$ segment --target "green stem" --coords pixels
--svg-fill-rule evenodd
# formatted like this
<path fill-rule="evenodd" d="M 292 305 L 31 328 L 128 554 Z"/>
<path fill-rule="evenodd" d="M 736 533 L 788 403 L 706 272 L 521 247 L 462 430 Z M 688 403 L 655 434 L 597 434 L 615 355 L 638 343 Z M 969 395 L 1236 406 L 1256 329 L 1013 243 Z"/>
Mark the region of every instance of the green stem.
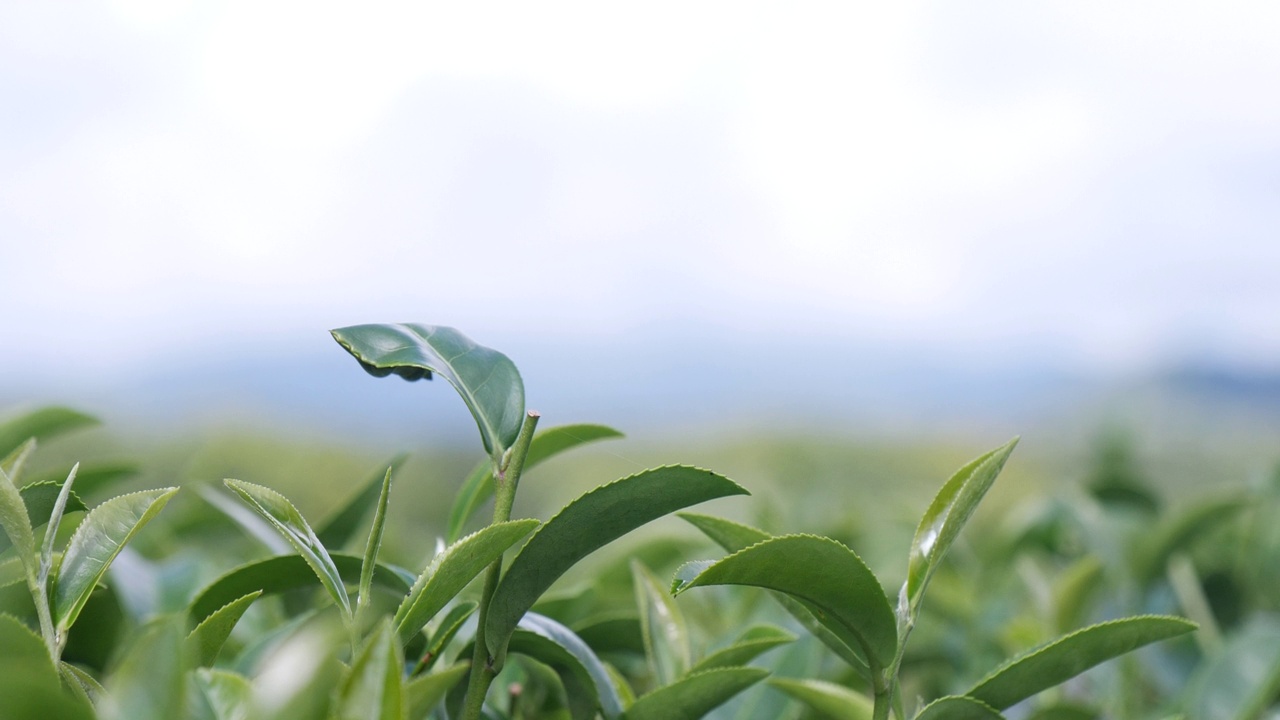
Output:
<path fill-rule="evenodd" d="M 501 576 L 502 558 L 498 557 L 488 568 L 479 605 L 473 655 L 463 711 L 462 720 L 479 720 L 487 692 L 500 667 L 495 666 L 494 658 L 489 656 L 485 640 L 485 627 L 491 598 L 495 591 Z M 495 504 L 492 524 L 509 521 L 515 494 L 533 434 L 540 416 L 531 410 L 526 417 L 516 442 L 507 455 L 504 467 L 495 468 Z"/>
<path fill-rule="evenodd" d="M 52 621 L 48 598 L 48 594 L 39 582 L 30 577 L 28 583 L 35 604 L 43 638 L 56 668 L 60 658 L 62 645 Z"/>

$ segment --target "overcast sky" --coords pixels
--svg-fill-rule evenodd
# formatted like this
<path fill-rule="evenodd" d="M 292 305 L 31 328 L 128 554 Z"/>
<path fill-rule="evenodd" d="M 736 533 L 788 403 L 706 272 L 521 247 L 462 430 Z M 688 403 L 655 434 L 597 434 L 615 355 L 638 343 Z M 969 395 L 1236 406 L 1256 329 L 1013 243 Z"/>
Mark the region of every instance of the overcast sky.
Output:
<path fill-rule="evenodd" d="M 498 348 L 535 336 L 613 343 L 674 327 L 734 335 L 789 329 L 789 336 L 874 343 L 974 361 L 1020 355 L 1093 369 L 1133 369 L 1195 355 L 1272 368 L 1280 364 L 1280 9 L 1277 3 L 937 2 L 740 3 L 202 2 L 125 0 L 101 3 L 0 3 L 0 364 L 11 386 L 30 373 L 113 372 L 195 349 L 277 344 L 357 322 L 414 321 L 453 325 Z"/>

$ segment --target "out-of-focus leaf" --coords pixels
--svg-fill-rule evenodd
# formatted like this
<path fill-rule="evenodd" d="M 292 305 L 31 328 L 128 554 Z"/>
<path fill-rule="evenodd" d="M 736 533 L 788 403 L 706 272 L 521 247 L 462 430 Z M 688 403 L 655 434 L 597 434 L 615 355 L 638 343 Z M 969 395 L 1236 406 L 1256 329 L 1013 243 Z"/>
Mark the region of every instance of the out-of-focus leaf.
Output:
<path fill-rule="evenodd" d="M 748 494 L 745 490 L 729 479 L 710 471 L 684 466 L 668 466 L 645 471 L 600 487 L 574 500 L 535 532 L 513 561 L 492 597 L 485 629 L 485 640 L 492 657 L 502 657 L 507 640 L 521 617 L 553 582 L 579 560 L 599 548 L 654 519 L 690 505 L 729 495 Z"/>
<path fill-rule="evenodd" d="M 633 560 L 631 564 L 635 594 L 647 659 L 657 686 L 670 684 L 687 672 L 692 662 L 688 636 L 688 628 L 682 613 L 671 595 L 643 564 Z"/>
<path fill-rule="evenodd" d="M 970 697 L 960 696 L 947 696 L 939 699 L 929 704 L 916 716 L 916 720 L 1005 720 L 997 710 L 986 704 Z"/>
<path fill-rule="evenodd" d="M 8 538 L 10 544 L 16 547 L 16 554 L 23 566 L 29 585 L 34 588 L 38 571 L 38 559 L 33 530 L 25 504 L 19 490 L 13 485 L 7 475 L 0 471 L 0 527 Z"/>
<path fill-rule="evenodd" d="M 1057 685 L 1096 665 L 1151 643 L 1191 632 L 1197 626 L 1181 618 L 1162 616 L 1138 616 L 1097 624 L 1058 639 L 1013 659 L 990 674 L 965 694 L 999 710 L 1005 709 L 1044 690 Z"/>
<path fill-rule="evenodd" d="M 799 600 L 833 633 L 847 644 L 862 650 L 873 669 L 888 667 L 897 648 L 897 632 L 893 613 L 878 581 L 858 556 L 843 545 L 829 538 L 809 535 L 787 535 L 763 541 L 731 555 L 707 567 L 692 563 L 679 571 L 673 589 L 677 594 L 693 587 L 726 584 L 755 586 L 783 592 Z"/>
<path fill-rule="evenodd" d="M 213 664 L 236 624 L 253 602 L 262 595 L 262 591 L 258 590 L 247 594 L 225 605 L 214 612 L 197 625 L 187 637 L 187 643 L 192 645 L 192 656 L 199 667 L 207 667 Z"/>
<path fill-rule="evenodd" d="M 304 559 L 297 555 L 285 555 L 248 563 L 229 571 L 205 587 L 189 605 L 188 616 L 191 622 L 198 624 L 225 605 L 245 595 L 258 591 L 268 595 L 321 584 L 319 579 Z M 373 584 L 397 596 L 402 596 L 409 591 L 413 576 L 404 570 L 379 563 L 373 577 Z M 345 583 L 354 584 L 359 580 L 363 559 L 352 555 L 334 554 L 331 558 Z"/>
<path fill-rule="evenodd" d="M 1058 702 L 1047 706 L 1037 708 L 1026 720 L 1097 720 L 1101 717 L 1098 711 L 1088 706 L 1067 702 Z"/>
<path fill-rule="evenodd" d="M 293 552 L 292 545 L 260 514 L 229 494 L 210 486 L 200 486 L 195 489 L 199 496 L 234 522 L 260 543 L 271 553 L 277 555 L 289 554 Z"/>
<path fill-rule="evenodd" d="M 441 620 L 435 632 L 431 637 L 424 654 L 412 674 L 417 674 L 422 671 L 430 669 L 440 657 L 449 643 L 453 639 L 467 619 L 475 612 L 478 606 L 476 602 L 469 601 L 460 603 L 452 607 Z"/>
<path fill-rule="evenodd" d="M 823 717 L 833 720 L 871 720 L 873 713 L 873 702 L 865 696 L 845 687 L 821 680 L 773 678 L 769 680 L 768 684 L 807 706 Z"/>
<path fill-rule="evenodd" d="M 408 717 L 412 720 L 419 720 L 423 718 L 443 700 L 445 696 L 467 673 L 469 662 L 463 661 L 435 673 L 420 675 L 409 680 L 405 687 L 406 701 L 409 710 Z"/>
<path fill-rule="evenodd" d="M 343 504 L 341 508 L 330 517 L 318 525 L 316 532 L 317 537 L 326 548 L 337 550 L 347 545 L 370 510 L 376 507 L 387 474 L 396 475 L 408 458 L 408 454 L 401 454 L 396 456 L 382 466 L 388 468 L 387 472 L 379 471 L 368 479 L 354 495 Z"/>
<path fill-rule="evenodd" d="M 76 492 L 82 497 L 90 497 L 122 481 L 138 475 L 139 469 L 136 464 L 125 462 L 111 462 L 86 465 L 81 465 L 76 478 Z M 70 467 L 63 468 L 41 473 L 33 477 L 29 484 L 46 483 L 46 482 L 59 483 L 69 474 Z"/>
<path fill-rule="evenodd" d="M 244 720 L 248 713 L 252 695 L 252 686 L 246 678 L 236 673 L 223 670 L 202 668 L 196 671 L 195 676 L 196 684 L 200 689 L 213 712 L 216 720 Z"/>
<path fill-rule="evenodd" d="M 922 517 L 912 542 L 908 562 L 908 577 L 904 588 L 905 610 L 914 618 L 929 579 L 991 486 L 1018 442 L 1018 437 L 1008 443 L 979 457 L 962 468 L 946 482 Z"/>
<path fill-rule="evenodd" d="M 1084 618 L 1089 598 L 1097 591 L 1104 564 L 1095 556 L 1089 555 L 1079 559 L 1066 569 L 1056 583 L 1053 594 L 1054 602 L 1054 623 L 1057 633 L 1065 633 L 1078 626 Z"/>
<path fill-rule="evenodd" d="M 487 567 L 501 556 L 504 551 L 539 525 L 538 520 L 524 519 L 491 525 L 457 542 L 435 557 L 430 565 L 419 578 L 396 612 L 395 621 L 399 637 L 405 642 L 415 634 L 460 591 Z"/>
<path fill-rule="evenodd" d="M 781 645 L 794 641 L 797 637 L 782 629 L 768 625 L 761 625 L 749 629 L 730 645 L 706 656 L 690 669 L 690 674 L 716 668 L 745 665 L 764 653 Z"/>
<path fill-rule="evenodd" d="M 1263 717 L 1263 711 L 1280 691 L 1280 623 L 1270 618 L 1259 617 L 1248 623 L 1227 640 L 1223 651 L 1199 665 L 1189 684 L 1185 707 L 1188 717 L 1204 720 L 1252 720 Z"/>
<path fill-rule="evenodd" d="M 351 614 L 351 606 L 341 577 L 328 552 L 299 511 L 281 494 L 269 488 L 231 479 L 223 481 L 264 518 L 294 547 L 316 574 L 322 584 L 346 616 Z"/>
<path fill-rule="evenodd" d="M 523 466 L 526 471 L 553 456 L 583 444 L 603 439 L 623 437 L 622 433 L 606 426 L 593 424 L 575 424 L 550 428 L 537 433 L 532 440 Z M 493 483 L 492 464 L 486 461 L 478 464 L 470 473 L 460 488 L 450 513 L 446 538 L 449 543 L 455 542 L 462 534 L 466 523 L 479 507 L 493 496 Z"/>
<path fill-rule="evenodd" d="M 373 577 L 382 542 L 392 474 L 392 469 L 388 468 L 382 483 L 375 514 L 368 539 L 363 560 L 358 595 L 357 615 L 369 604 Z"/>
<path fill-rule="evenodd" d="M 524 420 L 524 391 L 522 379 L 514 363 L 502 353 L 477 344 L 460 332 L 450 327 L 415 324 L 367 324 L 336 329 L 331 332 L 336 341 L 358 360 L 366 371 L 379 377 L 394 373 L 408 380 L 431 379 L 432 373 L 438 373 L 452 385 L 466 403 L 478 425 L 484 447 L 496 466 L 501 466 L 503 454 L 514 444 Z"/>
<path fill-rule="evenodd" d="M 43 641 L 12 616 L 0 614 L 0 715 L 7 720 L 92 720 L 95 716 L 92 708 L 81 697 L 64 690 L 57 670 Z"/>
<path fill-rule="evenodd" d="M 755 668 L 722 668 L 687 676 L 673 684 L 660 688 L 637 699 L 627 710 L 623 716 L 626 720 L 697 720 L 745 689 L 757 683 L 769 674 L 766 670 Z"/>
<path fill-rule="evenodd" d="M 63 407 L 45 407 L 9 419 L 0 425 L 0 457 L 7 456 L 30 438 L 36 438 L 42 442 L 62 434 L 84 427 L 98 424 L 98 420 L 91 416 Z"/>
<path fill-rule="evenodd" d="M 403 673 L 403 660 L 389 620 L 384 620 L 370 638 L 352 665 L 346 678 L 338 690 L 336 715 L 341 720 L 401 720 L 405 713 L 405 701 L 401 678 Z"/>
<path fill-rule="evenodd" d="M 574 718 L 593 718 L 597 707 L 606 720 L 612 720 L 622 714 L 622 707 L 611 678 L 605 666 L 588 646 L 568 628 L 550 619 L 535 613 L 528 613 L 522 619 L 511 639 L 510 651 L 529 656 L 551 667 L 561 678 L 568 692 L 578 695 L 580 700 L 584 695 L 588 702 L 578 704 L 573 712 Z M 571 707 L 575 698 L 571 697 Z"/>
<path fill-rule="evenodd" d="M 16 486 L 22 486 L 22 477 L 27 461 L 34 452 L 38 441 L 33 437 L 24 442 L 0 460 L 0 471 L 6 474 L 11 482 Z"/>
<path fill-rule="evenodd" d="M 57 572 L 56 582 L 50 591 L 53 619 L 58 629 L 63 632 L 70 628 L 96 585 L 101 579 L 116 556 L 144 525 L 154 518 L 176 492 L 178 488 L 164 488 L 119 496 L 103 503 L 89 512 L 77 528 L 63 553 Z"/>
<path fill-rule="evenodd" d="M 289 637 L 272 650 L 252 680 L 253 687 L 250 720 L 329 720 L 334 691 L 342 678 L 343 666 L 336 658 L 340 648 L 345 645 L 339 628 L 329 625 L 310 624 Z"/>
<path fill-rule="evenodd" d="M 1251 503 L 1246 497 L 1233 497 L 1200 503 L 1160 526 L 1136 552 L 1135 572 L 1138 582 L 1144 585 L 1164 574 L 1169 557 L 1175 553 L 1184 550 L 1189 543 L 1233 517 Z"/>
<path fill-rule="evenodd" d="M 107 700 L 101 708 L 105 717 L 121 720 L 170 720 L 181 716 L 185 704 L 187 672 L 189 665 L 185 652 L 181 617 L 164 617 L 145 626 L 116 669 L 107 680 Z"/>

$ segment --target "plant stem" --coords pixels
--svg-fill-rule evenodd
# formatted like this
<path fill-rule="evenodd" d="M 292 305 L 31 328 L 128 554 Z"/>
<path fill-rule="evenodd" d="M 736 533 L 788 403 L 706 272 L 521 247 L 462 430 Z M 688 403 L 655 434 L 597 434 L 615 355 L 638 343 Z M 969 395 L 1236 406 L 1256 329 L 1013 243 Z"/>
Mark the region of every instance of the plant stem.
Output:
<path fill-rule="evenodd" d="M 60 659 L 61 645 L 52 621 L 47 592 L 41 584 L 33 580 L 29 580 L 28 584 L 35 604 L 43 638 L 53 662 L 56 667 Z"/>
<path fill-rule="evenodd" d="M 495 667 L 494 659 L 489 656 L 485 640 L 485 627 L 491 598 L 495 591 L 501 576 L 502 558 L 498 557 L 487 570 L 479 606 L 470 675 L 463 708 L 462 720 L 479 720 L 487 692 L 500 667 Z M 526 416 L 519 435 L 506 460 L 505 467 L 495 468 L 495 504 L 492 524 L 509 521 L 516 490 L 533 434 L 540 416 L 531 410 Z"/>

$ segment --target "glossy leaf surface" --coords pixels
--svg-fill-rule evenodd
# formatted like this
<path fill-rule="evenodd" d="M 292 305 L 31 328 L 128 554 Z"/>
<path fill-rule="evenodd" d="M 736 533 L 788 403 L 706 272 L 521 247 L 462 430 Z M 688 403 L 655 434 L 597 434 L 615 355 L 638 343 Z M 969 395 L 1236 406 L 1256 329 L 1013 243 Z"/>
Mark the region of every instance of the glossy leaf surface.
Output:
<path fill-rule="evenodd" d="M 53 620 L 59 630 L 64 631 L 72 625 L 94 588 L 104 575 L 114 559 L 139 530 L 155 517 L 176 492 L 176 487 L 128 494 L 112 498 L 90 511 L 76 529 L 64 551 L 57 571 L 56 582 L 50 592 Z"/>
<path fill-rule="evenodd" d="M 395 623 L 398 635 L 404 643 L 420 630 L 459 592 L 512 545 L 539 525 L 538 520 L 524 519 L 491 525 L 457 542 L 437 556 L 417 580 L 408 595 L 397 609 Z"/>
<path fill-rule="evenodd" d="M 324 546 L 332 550 L 337 550 L 345 546 L 355 535 L 363 519 L 377 506 L 387 470 L 380 470 L 371 476 L 351 498 L 346 501 L 338 511 L 317 526 L 316 535 Z M 408 455 L 401 453 L 380 467 L 388 468 L 393 477 L 408 459 Z"/>
<path fill-rule="evenodd" d="M 851 641 L 880 667 L 887 667 L 892 660 L 897 646 L 897 632 L 893 614 L 879 582 L 858 556 L 841 544 L 828 538 L 809 535 L 786 535 L 763 541 L 731 555 L 703 569 L 696 565 L 679 572 L 674 590 L 677 594 L 693 587 L 726 584 L 755 586 L 783 592 L 801 601 L 816 615 L 821 623 L 847 643 Z"/>
<path fill-rule="evenodd" d="M 688 676 L 671 685 L 660 688 L 637 699 L 627 710 L 623 716 L 626 720 L 697 720 L 744 690 L 768 676 L 768 671 L 757 668 L 722 668 Z"/>
<path fill-rule="evenodd" d="M 191 647 L 192 656 L 199 667 L 207 667 L 213 664 L 233 629 L 244 613 L 263 592 L 259 590 L 245 595 L 223 606 L 211 614 L 195 627 L 185 640 Z"/>
<path fill-rule="evenodd" d="M 795 641 L 796 637 L 789 632 L 773 626 L 761 625 L 750 629 L 728 646 L 708 655 L 694 665 L 690 670 L 690 674 L 716 668 L 745 665 L 764 653 L 777 647 Z"/>
<path fill-rule="evenodd" d="M 549 618 L 529 612 L 522 619 L 511 640 L 510 651 L 531 657 L 550 666 L 561 676 L 566 688 L 575 687 L 590 694 L 591 702 L 585 715 L 591 717 L 597 707 L 607 720 L 619 717 L 622 712 L 621 702 L 606 668 L 589 646 L 568 628 Z"/>
<path fill-rule="evenodd" d="M 842 686 L 821 680 L 805 679 L 776 678 L 768 680 L 768 684 L 802 703 L 821 716 L 833 720 L 871 720 L 873 713 L 873 702 L 866 696 Z"/>
<path fill-rule="evenodd" d="M 0 457 L 6 457 L 30 438 L 36 438 L 41 441 L 81 428 L 98 424 L 98 419 L 65 407 L 45 407 L 9 419 L 0 425 Z"/>
<path fill-rule="evenodd" d="M 907 609 L 914 616 L 925 588 L 931 576 L 991 486 L 1018 442 L 1016 437 L 1005 445 L 981 456 L 963 467 L 945 483 L 924 514 L 914 536 L 909 553 L 907 582 L 905 586 Z"/>
<path fill-rule="evenodd" d="M 1003 716 L 991 706 L 970 697 L 958 696 L 947 696 L 939 699 L 929 704 L 916 716 L 916 720 L 1004 720 Z"/>
<path fill-rule="evenodd" d="M 1102 623 L 1085 628 L 1033 650 L 1007 663 L 990 674 L 965 694 L 999 710 L 1005 709 L 1044 690 L 1055 686 L 1098 664 L 1154 642 L 1178 636 L 1192 631 L 1197 626 L 1181 618 L 1161 616 L 1139 616 Z"/>
<path fill-rule="evenodd" d="M 401 679 L 403 672 L 403 660 L 390 623 L 384 620 L 378 627 L 353 663 L 345 679 L 339 687 L 336 705 L 336 717 L 341 720 L 401 720 L 405 713 L 405 702 Z"/>
<path fill-rule="evenodd" d="M 294 547 L 316 574 L 337 605 L 349 616 L 351 610 L 349 599 L 340 575 L 328 552 L 298 510 L 281 494 L 269 488 L 236 480 L 224 480 L 225 484 L 239 495 L 264 518 Z"/>
<path fill-rule="evenodd" d="M 394 373 L 408 379 L 431 378 L 432 373 L 438 373 L 452 385 L 466 403 L 478 425 L 485 449 L 496 465 L 500 465 L 503 453 L 513 445 L 519 433 L 525 415 L 523 382 L 514 363 L 502 353 L 477 344 L 460 332 L 450 327 L 415 324 L 368 324 L 341 328 L 331 331 L 336 341 L 356 358 L 367 371 L 376 376 Z"/>
<path fill-rule="evenodd" d="M 513 561 L 493 595 L 485 630 L 485 641 L 492 656 L 501 656 L 508 638 L 522 616 L 551 584 L 580 559 L 621 536 L 657 518 L 687 506 L 724 496 L 746 494 L 745 490 L 724 476 L 702 469 L 684 466 L 669 466 L 645 471 L 600 487 L 574 500 L 535 532 Z"/>

